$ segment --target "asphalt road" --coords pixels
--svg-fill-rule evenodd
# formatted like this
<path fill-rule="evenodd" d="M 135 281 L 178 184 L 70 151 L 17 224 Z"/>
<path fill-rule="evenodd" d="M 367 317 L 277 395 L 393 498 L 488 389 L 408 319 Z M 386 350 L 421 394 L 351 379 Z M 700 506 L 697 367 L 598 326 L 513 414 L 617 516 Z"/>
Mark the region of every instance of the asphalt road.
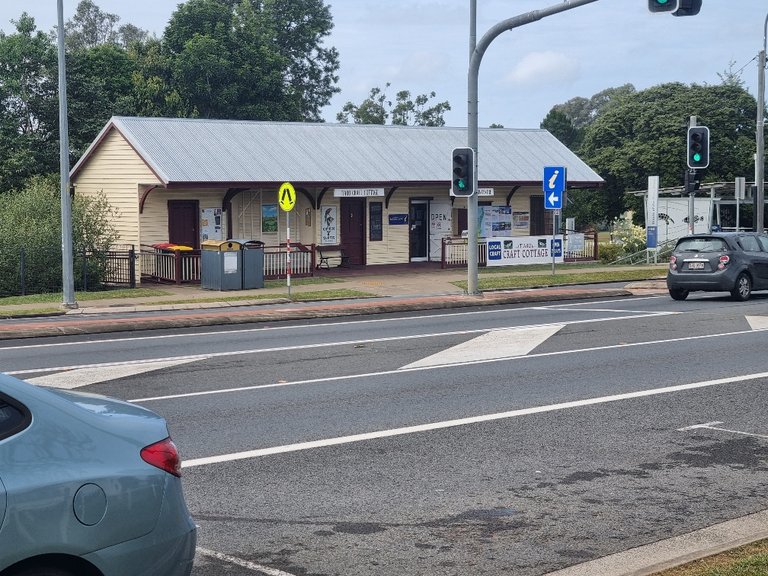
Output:
<path fill-rule="evenodd" d="M 188 502 L 200 528 L 196 575 L 289 575 L 494 574 L 537 575 L 766 509 L 764 479 L 768 459 L 767 364 L 765 353 L 768 298 L 757 296 L 745 304 L 710 296 L 675 302 L 666 297 L 616 299 L 273 324 L 2 342 L 0 360 L 5 371 L 49 385 L 70 386 L 93 382 L 79 389 L 131 399 L 164 415 L 185 459 L 184 478 Z"/>

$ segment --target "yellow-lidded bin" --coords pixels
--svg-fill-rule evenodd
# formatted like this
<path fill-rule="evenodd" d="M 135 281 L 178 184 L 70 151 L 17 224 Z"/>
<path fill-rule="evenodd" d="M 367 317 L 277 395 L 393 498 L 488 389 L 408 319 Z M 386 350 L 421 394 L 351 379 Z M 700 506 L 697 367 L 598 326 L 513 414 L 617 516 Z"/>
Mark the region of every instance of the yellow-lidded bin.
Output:
<path fill-rule="evenodd" d="M 242 248 L 239 242 L 231 240 L 206 240 L 201 243 L 201 287 L 205 289 L 218 290 L 239 290 L 243 288 Z"/>
<path fill-rule="evenodd" d="M 240 242 L 232 240 L 204 240 L 201 244 L 201 250 L 224 252 L 230 252 L 239 251 L 243 248 Z"/>

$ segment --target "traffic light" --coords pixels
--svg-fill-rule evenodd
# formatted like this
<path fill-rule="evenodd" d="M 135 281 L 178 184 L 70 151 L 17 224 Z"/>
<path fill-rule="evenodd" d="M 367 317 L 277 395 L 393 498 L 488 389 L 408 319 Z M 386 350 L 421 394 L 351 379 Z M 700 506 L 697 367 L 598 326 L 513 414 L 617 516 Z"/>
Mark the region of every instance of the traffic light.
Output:
<path fill-rule="evenodd" d="M 474 193 L 474 149 L 466 147 L 464 148 L 455 148 L 452 153 L 452 183 L 451 190 L 454 196 L 472 196 Z"/>
<path fill-rule="evenodd" d="M 677 10 L 673 13 L 673 16 L 690 16 L 697 15 L 700 11 L 702 4 L 702 0 L 679 0 L 679 6 Z"/>
<path fill-rule="evenodd" d="M 700 190 L 701 185 L 700 181 L 696 179 L 695 171 L 690 170 L 686 170 L 684 176 L 684 184 L 685 194 L 690 195 L 694 195 L 696 191 Z"/>
<path fill-rule="evenodd" d="M 675 12 L 678 8 L 678 0 L 648 0 L 649 11 L 654 13 L 659 12 Z"/>
<path fill-rule="evenodd" d="M 708 127 L 704 126 L 697 126 L 688 128 L 687 147 L 687 164 L 689 168 L 696 169 L 702 169 L 708 167 L 709 163 L 710 132 Z"/>

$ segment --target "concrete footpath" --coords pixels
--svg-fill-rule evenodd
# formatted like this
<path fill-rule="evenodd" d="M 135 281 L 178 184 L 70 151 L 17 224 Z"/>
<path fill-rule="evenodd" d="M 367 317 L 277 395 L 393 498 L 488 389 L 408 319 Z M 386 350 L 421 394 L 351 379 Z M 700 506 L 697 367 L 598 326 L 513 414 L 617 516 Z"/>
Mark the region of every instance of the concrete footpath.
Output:
<path fill-rule="evenodd" d="M 309 301 L 291 301 L 286 285 L 255 290 L 221 291 L 204 290 L 198 286 L 150 285 L 165 293 L 161 295 L 103 300 L 79 300 L 75 309 L 60 308 L 55 304 L 31 304 L 0 306 L 0 340 L 52 336 L 117 332 L 146 329 L 181 328 L 285 320 L 294 320 L 372 314 L 581 299 L 624 297 L 639 293 L 667 293 L 664 280 L 546 287 L 547 272 L 520 273 L 540 277 L 542 287 L 531 289 L 498 290 L 470 296 L 455 283 L 467 280 L 466 270 L 445 270 L 435 267 L 384 266 L 371 269 L 338 269 L 325 272 L 312 283 L 300 283 L 291 287 L 291 296 L 308 295 Z M 354 296 L 350 298 L 323 299 L 331 291 L 346 291 Z M 596 271 L 569 266 L 568 272 Z M 659 267 L 659 277 L 663 276 L 664 268 Z"/>

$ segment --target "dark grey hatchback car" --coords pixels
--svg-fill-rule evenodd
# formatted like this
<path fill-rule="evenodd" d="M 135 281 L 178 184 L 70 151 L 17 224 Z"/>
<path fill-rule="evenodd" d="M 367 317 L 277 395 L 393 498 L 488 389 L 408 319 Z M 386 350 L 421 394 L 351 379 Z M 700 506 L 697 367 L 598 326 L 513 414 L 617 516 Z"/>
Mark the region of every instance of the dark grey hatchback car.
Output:
<path fill-rule="evenodd" d="M 735 300 L 742 301 L 748 300 L 753 290 L 768 290 L 768 235 L 751 232 L 719 232 L 707 234 L 697 234 L 683 237 L 679 239 L 670 258 L 667 276 L 667 286 L 671 297 L 676 300 L 685 300 L 691 291 L 728 291 Z"/>

